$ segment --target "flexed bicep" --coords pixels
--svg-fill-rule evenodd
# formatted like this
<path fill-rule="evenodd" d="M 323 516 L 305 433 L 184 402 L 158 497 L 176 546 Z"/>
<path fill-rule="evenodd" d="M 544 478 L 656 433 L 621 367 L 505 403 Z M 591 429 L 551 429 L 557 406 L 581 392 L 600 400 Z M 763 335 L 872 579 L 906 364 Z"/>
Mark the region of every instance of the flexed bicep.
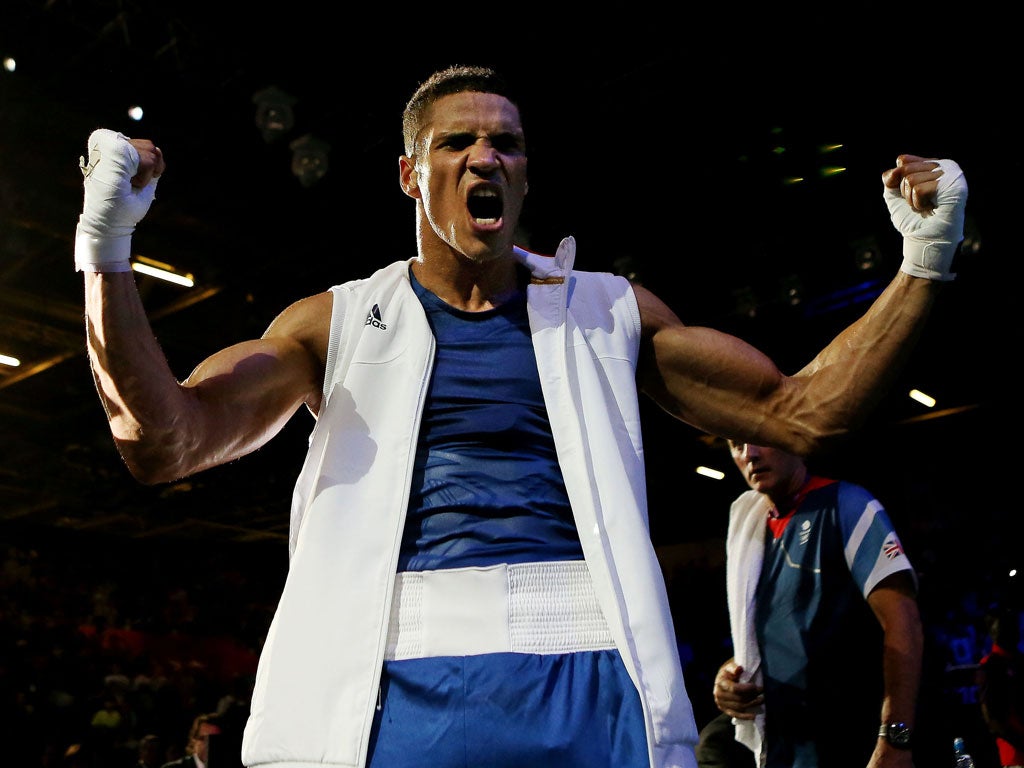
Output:
<path fill-rule="evenodd" d="M 635 287 L 644 329 L 637 383 L 660 407 L 677 418 L 709 433 L 738 440 L 772 444 L 799 452 L 805 448 L 806 434 L 794 426 L 800 422 L 798 397 L 801 383 L 788 380 L 769 357 L 739 338 L 710 328 L 684 325 L 659 299 L 643 288 Z"/>

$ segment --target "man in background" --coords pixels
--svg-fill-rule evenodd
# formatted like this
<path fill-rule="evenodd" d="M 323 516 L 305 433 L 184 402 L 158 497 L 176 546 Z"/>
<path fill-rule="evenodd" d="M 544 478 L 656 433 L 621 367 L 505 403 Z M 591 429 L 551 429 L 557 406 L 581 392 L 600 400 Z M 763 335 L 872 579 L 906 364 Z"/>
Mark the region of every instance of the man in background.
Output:
<path fill-rule="evenodd" d="M 801 457 L 779 449 L 730 440 L 731 457 L 750 487 L 731 504 L 726 546 L 727 592 L 734 656 L 721 666 L 714 682 L 714 703 L 735 722 L 737 739 L 748 746 L 761 765 L 770 768 L 912 767 L 913 726 L 922 665 L 923 633 L 916 597 L 917 577 L 882 504 L 860 485 L 813 475 Z"/>
<path fill-rule="evenodd" d="M 980 661 L 978 672 L 978 697 L 982 714 L 989 731 L 993 735 L 1001 766 L 1005 768 L 1021 768 L 1024 764 L 1024 660 L 1019 649 L 1021 616 L 1019 610 L 1010 606 L 997 605 L 986 617 L 992 645 L 989 652 Z"/>
<path fill-rule="evenodd" d="M 161 768 L 207 768 L 209 763 L 210 745 L 210 739 L 220 734 L 221 730 L 215 714 L 211 713 L 204 713 L 195 717 L 190 728 L 184 756 L 177 760 L 166 763 Z"/>

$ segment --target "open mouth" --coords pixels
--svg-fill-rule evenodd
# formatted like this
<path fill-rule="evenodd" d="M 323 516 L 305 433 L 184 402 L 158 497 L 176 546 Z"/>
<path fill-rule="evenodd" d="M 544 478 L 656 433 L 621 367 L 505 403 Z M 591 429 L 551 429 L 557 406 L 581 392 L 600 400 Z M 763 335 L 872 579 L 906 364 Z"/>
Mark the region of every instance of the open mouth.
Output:
<path fill-rule="evenodd" d="M 501 222 L 503 210 L 503 201 L 497 189 L 486 187 L 478 187 L 470 192 L 467 202 L 468 211 L 476 224 L 483 225 L 492 225 Z"/>

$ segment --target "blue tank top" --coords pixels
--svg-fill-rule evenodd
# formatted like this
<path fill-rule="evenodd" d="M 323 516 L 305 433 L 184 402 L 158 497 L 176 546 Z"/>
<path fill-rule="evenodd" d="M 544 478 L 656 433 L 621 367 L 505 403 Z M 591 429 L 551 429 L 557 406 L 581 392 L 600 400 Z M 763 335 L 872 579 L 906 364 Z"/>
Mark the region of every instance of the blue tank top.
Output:
<path fill-rule="evenodd" d="M 436 355 L 418 442 L 410 500 L 398 564 L 398 570 L 427 570 L 521 562 L 582 559 L 583 555 L 558 462 L 541 389 L 528 322 L 524 279 L 516 295 L 495 309 L 470 313 L 451 307 L 419 284 L 410 269 L 413 287 L 423 306 L 436 341 Z"/>

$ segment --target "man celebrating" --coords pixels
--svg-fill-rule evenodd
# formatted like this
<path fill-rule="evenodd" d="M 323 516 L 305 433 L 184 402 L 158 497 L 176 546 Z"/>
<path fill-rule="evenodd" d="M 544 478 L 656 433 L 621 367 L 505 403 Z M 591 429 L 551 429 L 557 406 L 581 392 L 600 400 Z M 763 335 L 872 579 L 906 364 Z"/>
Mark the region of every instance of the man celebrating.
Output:
<path fill-rule="evenodd" d="M 398 182 L 415 207 L 416 255 L 298 301 L 275 318 L 262 336 L 214 353 L 179 383 L 154 338 L 129 269 L 130 237 L 152 201 L 165 158 L 155 143 L 101 129 L 89 137 L 84 206 L 76 242 L 76 265 L 84 272 L 89 356 L 114 439 L 131 473 L 143 483 L 165 483 L 236 459 L 264 446 L 303 405 L 317 419 L 293 497 L 288 578 L 262 654 L 242 749 L 245 765 L 272 768 L 324 766 L 613 766 L 617 768 L 693 768 L 697 733 L 683 680 L 665 587 L 649 535 L 638 392 L 644 392 L 670 414 L 705 431 L 808 453 L 856 428 L 906 356 L 939 294 L 962 236 L 967 183 L 955 162 L 904 155 L 883 177 L 884 195 L 905 241 L 904 266 L 869 310 L 792 377 L 737 337 L 685 324 L 652 292 L 615 275 L 574 270 L 575 241 L 565 237 L 553 258 L 528 251 L 514 242 L 527 190 L 527 146 L 517 100 L 498 73 L 481 67 L 450 67 L 428 76 L 405 105 Z"/>

